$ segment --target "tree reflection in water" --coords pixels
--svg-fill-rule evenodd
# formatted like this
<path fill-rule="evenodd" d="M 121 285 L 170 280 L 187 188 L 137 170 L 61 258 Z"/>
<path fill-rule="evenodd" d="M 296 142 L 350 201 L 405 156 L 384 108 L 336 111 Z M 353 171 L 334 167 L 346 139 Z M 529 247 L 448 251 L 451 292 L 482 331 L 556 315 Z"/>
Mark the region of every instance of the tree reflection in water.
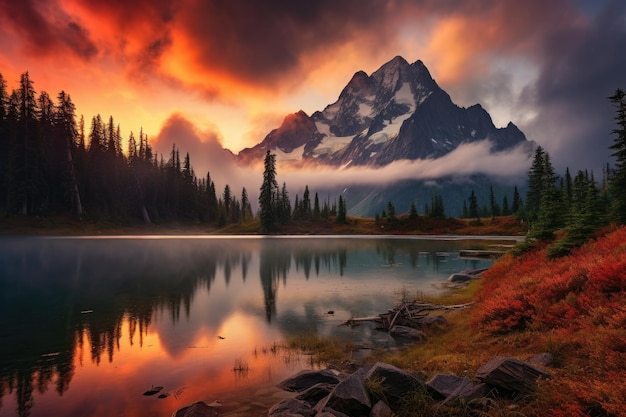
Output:
<path fill-rule="evenodd" d="M 30 415 L 34 405 L 34 391 L 43 394 L 52 386 L 60 396 L 67 392 L 77 371 L 75 365 L 82 366 L 86 344 L 91 348 L 88 354 L 92 363 L 99 365 L 103 359 L 111 364 L 123 338 L 142 347 L 156 313 L 166 313 L 174 325 L 184 318 L 189 319 L 194 298 L 200 288 L 210 292 L 216 278 L 223 276 L 226 287 L 231 283 L 233 271 L 240 270 L 243 283 L 251 273 L 250 265 L 258 260 L 258 270 L 262 292 L 265 320 L 269 324 L 277 314 L 278 285 L 285 286 L 293 268 L 309 280 L 312 272 L 317 276 L 326 271 L 343 277 L 349 267 L 349 257 L 353 258 L 351 265 L 371 261 L 372 251 L 380 257 L 380 264 L 395 265 L 399 256 L 407 256 L 413 269 L 417 269 L 420 257 L 437 268 L 441 258 L 436 252 L 448 250 L 450 244 L 422 244 L 411 240 L 365 239 L 276 239 L 270 238 L 230 239 L 75 239 L 0 238 L 0 413 L 7 404 L 2 402 L 3 395 L 13 395 L 17 404 L 17 414 L 22 417 Z M 127 323 L 128 335 L 123 334 L 123 323 Z"/>

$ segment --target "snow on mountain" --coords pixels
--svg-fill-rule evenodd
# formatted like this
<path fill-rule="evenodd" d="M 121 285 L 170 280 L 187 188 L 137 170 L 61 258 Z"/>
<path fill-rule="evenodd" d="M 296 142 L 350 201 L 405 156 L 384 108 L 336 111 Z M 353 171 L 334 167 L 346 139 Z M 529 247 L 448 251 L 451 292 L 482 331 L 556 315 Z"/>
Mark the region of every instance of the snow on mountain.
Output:
<path fill-rule="evenodd" d="M 512 122 L 504 128 L 496 128 L 487 112 L 479 105 L 463 108 L 456 106 L 445 91 L 441 89 L 433 79 L 425 65 L 420 60 L 410 65 L 404 58 L 397 56 L 369 76 L 361 70 L 355 73 L 335 102 L 309 116 L 302 111 L 286 116 L 281 126 L 269 133 L 258 145 L 241 151 L 238 156 L 241 162 L 245 163 L 262 158 L 268 149 L 277 155 L 278 160 L 320 164 L 338 167 L 349 165 L 384 166 L 396 160 L 438 158 L 453 150 L 461 144 L 488 139 L 494 143 L 494 150 L 510 149 L 527 139 Z"/>

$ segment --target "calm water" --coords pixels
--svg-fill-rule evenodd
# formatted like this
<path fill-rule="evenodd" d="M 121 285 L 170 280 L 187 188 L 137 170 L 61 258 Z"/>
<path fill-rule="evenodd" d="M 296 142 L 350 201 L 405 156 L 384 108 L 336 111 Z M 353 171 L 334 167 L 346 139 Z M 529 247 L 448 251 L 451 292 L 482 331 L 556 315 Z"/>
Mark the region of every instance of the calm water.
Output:
<path fill-rule="evenodd" d="M 458 259 L 459 249 L 482 248 L 495 242 L 406 238 L 199 237 L 189 238 L 129 237 L 123 238 L 0 238 L 0 416 L 170 416 L 174 410 L 194 401 L 221 401 L 225 415 L 261 415 L 283 395 L 273 385 L 301 369 L 311 367 L 306 358 L 271 349 L 290 335 L 305 331 L 348 338 L 369 346 L 394 345 L 394 340 L 366 325 L 352 329 L 339 324 L 351 317 L 379 314 L 395 304 L 400 289 L 432 291 L 452 273 L 465 269 L 487 267 L 490 262 Z M 170 397 L 142 396 L 151 386 L 163 386 Z M 236 363 L 248 363 L 248 372 L 232 371 Z"/>

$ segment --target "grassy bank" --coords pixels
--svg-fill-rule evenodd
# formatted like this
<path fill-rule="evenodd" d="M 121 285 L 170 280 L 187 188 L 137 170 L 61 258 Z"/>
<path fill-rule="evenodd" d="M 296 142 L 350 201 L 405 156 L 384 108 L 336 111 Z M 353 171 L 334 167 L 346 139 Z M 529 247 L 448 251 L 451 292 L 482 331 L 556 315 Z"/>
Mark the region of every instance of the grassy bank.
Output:
<path fill-rule="evenodd" d="M 367 361 L 384 361 L 428 378 L 438 373 L 450 373 L 471 378 L 480 366 L 495 356 L 510 356 L 526 360 L 539 353 L 548 352 L 554 356 L 554 363 L 547 369 L 553 378 L 541 381 L 535 394 L 507 400 L 487 401 L 478 412 L 459 405 L 427 411 L 434 416 L 461 415 L 501 416 L 625 416 L 626 391 L 626 227 L 608 231 L 566 257 L 555 259 L 548 259 L 545 245 L 541 245 L 517 257 L 507 255 L 495 264 L 483 277 L 466 288 L 430 301 L 445 304 L 455 304 L 476 301 L 470 309 L 445 312 L 449 325 L 446 329 L 430 329 L 427 342 L 408 347 L 399 352 L 376 351 Z M 349 358 L 339 355 L 333 359 L 338 367 Z M 309 349 L 327 349 L 319 341 Z"/>
<path fill-rule="evenodd" d="M 505 216 L 492 219 L 483 219 L 479 222 L 465 219 L 446 218 L 438 219 L 423 217 L 412 220 L 402 217 L 390 222 L 385 220 L 378 222 L 371 218 L 349 217 L 346 224 L 338 224 L 332 219 L 325 219 L 302 221 L 294 221 L 284 225 L 277 225 L 271 234 L 286 235 L 399 235 L 413 234 L 430 235 L 440 234 L 513 236 L 526 234 L 525 226 L 511 216 Z M 235 235 L 250 234 L 261 234 L 259 221 L 233 224 L 222 227 L 217 227 L 192 223 L 155 223 L 151 224 L 106 220 L 81 220 L 68 216 L 35 217 L 15 216 L 10 217 L 0 216 L 0 235 L 132 235 L 184 235 L 229 234 Z"/>

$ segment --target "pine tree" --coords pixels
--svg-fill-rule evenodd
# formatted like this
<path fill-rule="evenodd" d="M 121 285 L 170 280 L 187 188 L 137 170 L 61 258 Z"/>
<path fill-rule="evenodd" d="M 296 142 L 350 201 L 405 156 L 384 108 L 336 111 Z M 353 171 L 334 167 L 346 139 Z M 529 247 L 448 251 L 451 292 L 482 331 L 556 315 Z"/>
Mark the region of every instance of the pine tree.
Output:
<path fill-rule="evenodd" d="M 535 151 L 535 155 L 528 175 L 528 189 L 526 195 L 526 211 L 531 222 L 537 219 L 544 189 L 545 173 L 544 175 L 545 163 L 545 153 L 542 147 L 538 146 Z"/>
<path fill-rule="evenodd" d="M 477 198 L 473 190 L 472 190 L 469 198 L 469 202 L 468 217 L 474 219 L 478 220 L 480 216 L 479 215 L 478 205 Z"/>
<path fill-rule="evenodd" d="M 492 219 L 500 215 L 500 209 L 496 201 L 492 185 L 490 185 L 490 212 Z"/>
<path fill-rule="evenodd" d="M 252 211 L 246 188 L 244 187 L 242 188 L 241 201 L 241 221 L 245 223 L 248 219 L 252 217 Z"/>
<path fill-rule="evenodd" d="M 317 220 L 318 219 L 320 218 L 321 214 L 320 206 L 319 201 L 318 194 L 316 191 L 314 198 L 313 218 Z"/>
<path fill-rule="evenodd" d="M 396 221 L 397 219 L 395 213 L 395 207 L 391 200 L 390 202 L 389 200 L 387 207 L 387 222 L 392 223 Z"/>
<path fill-rule="evenodd" d="M 540 240 L 544 240 L 553 238 L 555 232 L 564 226 L 564 208 L 562 200 L 562 193 L 557 189 L 556 184 L 558 178 L 554 171 L 549 153 L 545 153 L 543 156 L 544 165 L 542 170 L 543 176 L 543 186 L 541 190 L 541 199 L 536 221 L 532 227 L 531 236 Z"/>
<path fill-rule="evenodd" d="M 501 215 L 507 216 L 511 214 L 511 212 L 510 210 L 507 196 L 505 195 L 503 198 Z"/>
<path fill-rule="evenodd" d="M 415 220 L 419 218 L 417 211 L 416 206 L 414 202 L 411 202 L 410 208 L 409 211 L 409 219 L 411 220 Z"/>
<path fill-rule="evenodd" d="M 309 190 L 308 185 L 305 185 L 305 192 L 304 190 L 303 198 L 301 204 L 302 205 L 301 212 L 302 216 L 306 219 L 310 219 L 311 217 L 311 207 L 310 194 Z"/>
<path fill-rule="evenodd" d="M 275 156 L 268 150 L 265 157 L 264 164 L 263 182 L 260 189 L 259 202 L 261 227 L 264 232 L 268 232 L 273 229 L 276 219 L 276 210 L 274 198 L 278 189 L 278 184 L 276 180 L 276 167 Z"/>
<path fill-rule="evenodd" d="M 613 103 L 616 108 L 617 114 L 615 118 L 617 126 L 612 133 L 616 135 L 613 144 L 609 147 L 613 152 L 612 156 L 615 158 L 615 170 L 610 182 L 610 189 L 612 197 L 612 217 L 621 224 L 626 224 L 626 94 L 622 89 L 617 89 L 613 96 L 608 99 Z"/>
<path fill-rule="evenodd" d="M 522 208 L 521 198 L 518 189 L 516 185 L 514 189 L 513 199 L 511 207 L 511 210 L 513 214 L 517 214 Z"/>
<path fill-rule="evenodd" d="M 341 224 L 345 224 L 347 221 L 347 212 L 346 205 L 345 201 L 341 195 L 339 197 L 338 207 L 337 210 L 336 223 Z"/>

